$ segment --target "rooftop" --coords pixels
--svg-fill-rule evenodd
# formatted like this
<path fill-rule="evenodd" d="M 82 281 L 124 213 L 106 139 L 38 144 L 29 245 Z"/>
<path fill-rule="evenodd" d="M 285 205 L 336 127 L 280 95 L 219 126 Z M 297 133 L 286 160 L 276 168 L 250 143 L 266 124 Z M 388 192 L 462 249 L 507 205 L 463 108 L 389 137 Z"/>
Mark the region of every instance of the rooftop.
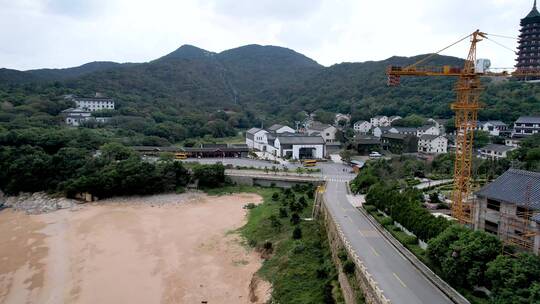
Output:
<path fill-rule="evenodd" d="M 540 173 L 515 169 L 510 169 L 495 180 L 481 189 L 476 194 L 476 196 L 489 198 L 508 203 L 523 206 L 529 204 L 533 210 L 540 210 Z"/>
<path fill-rule="evenodd" d="M 307 128 L 311 130 L 322 131 L 328 128 L 332 127 L 332 126 L 328 124 L 324 124 L 319 122 L 313 122 L 309 128 Z"/>
<path fill-rule="evenodd" d="M 274 132 L 283 127 L 285 126 L 280 124 L 279 124 L 275 124 L 271 126 L 267 129 L 270 131 Z"/>
<path fill-rule="evenodd" d="M 419 137 L 421 138 L 418 139 L 422 140 L 431 141 L 436 139 L 442 136 L 440 135 L 433 135 L 429 134 L 425 134 Z"/>
<path fill-rule="evenodd" d="M 320 136 L 306 136 L 308 135 L 284 136 L 278 135 L 277 138 L 281 144 L 293 145 L 296 144 L 325 144 L 324 139 Z"/>
<path fill-rule="evenodd" d="M 490 144 L 486 146 L 481 148 L 481 150 L 500 152 L 502 152 L 501 153 L 513 150 L 514 148 L 509 146 L 497 144 Z"/>
<path fill-rule="evenodd" d="M 516 122 L 517 123 L 540 123 L 540 116 L 520 116 Z"/>

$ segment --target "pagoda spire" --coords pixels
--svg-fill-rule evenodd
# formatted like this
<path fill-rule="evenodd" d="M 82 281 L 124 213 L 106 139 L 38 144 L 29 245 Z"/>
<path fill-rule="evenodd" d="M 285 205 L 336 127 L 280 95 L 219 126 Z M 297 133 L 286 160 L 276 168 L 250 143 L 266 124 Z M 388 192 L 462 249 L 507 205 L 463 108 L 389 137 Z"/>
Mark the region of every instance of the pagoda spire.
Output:
<path fill-rule="evenodd" d="M 538 8 L 537 7 L 537 0 L 534 0 L 533 10 L 534 9 Z"/>

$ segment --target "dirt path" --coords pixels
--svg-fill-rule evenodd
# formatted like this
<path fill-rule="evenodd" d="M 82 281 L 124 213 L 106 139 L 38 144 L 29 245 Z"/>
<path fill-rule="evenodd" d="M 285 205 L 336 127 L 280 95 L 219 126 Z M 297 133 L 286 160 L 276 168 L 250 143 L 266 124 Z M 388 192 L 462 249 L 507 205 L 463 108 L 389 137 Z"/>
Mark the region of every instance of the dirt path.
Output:
<path fill-rule="evenodd" d="M 96 205 L 87 205 L 75 211 L 61 210 L 52 213 L 32 216 L 8 210 L 0 212 L 0 303 L 203 303 L 264 303 L 269 297 L 270 284 L 253 276 L 262 264 L 258 255 L 242 246 L 238 235 L 230 232 L 244 225 L 246 212 L 242 207 L 249 202 L 260 203 L 261 197 L 251 194 L 211 197 L 199 194 L 188 198 L 184 195 L 164 195 L 140 198 L 110 200 Z"/>

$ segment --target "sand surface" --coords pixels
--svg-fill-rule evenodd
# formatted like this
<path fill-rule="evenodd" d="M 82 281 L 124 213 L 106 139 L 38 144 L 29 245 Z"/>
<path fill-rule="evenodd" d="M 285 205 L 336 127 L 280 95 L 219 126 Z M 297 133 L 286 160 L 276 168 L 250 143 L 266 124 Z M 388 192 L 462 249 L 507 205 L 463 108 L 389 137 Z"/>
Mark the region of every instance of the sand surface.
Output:
<path fill-rule="evenodd" d="M 28 215 L 10 210 L 0 211 L 0 303 L 205 303 L 264 303 L 269 299 L 270 285 L 258 278 L 253 274 L 262 266 L 259 255 L 242 245 L 240 237 L 232 231 L 244 225 L 246 212 L 242 207 L 249 202 L 260 203 L 261 197 L 251 194 L 245 194 L 216 197 L 210 197 L 200 194 L 189 196 L 172 194 L 139 198 L 120 198 L 83 206 L 77 210 L 62 210 L 42 215 Z"/>

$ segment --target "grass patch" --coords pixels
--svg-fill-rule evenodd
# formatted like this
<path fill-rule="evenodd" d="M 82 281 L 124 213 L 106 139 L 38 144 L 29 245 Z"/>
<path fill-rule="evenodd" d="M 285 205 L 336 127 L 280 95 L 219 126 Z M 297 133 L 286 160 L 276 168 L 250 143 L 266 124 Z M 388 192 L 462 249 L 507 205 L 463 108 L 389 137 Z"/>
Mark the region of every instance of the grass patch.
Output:
<path fill-rule="evenodd" d="M 332 261 L 331 254 L 324 227 L 317 221 L 301 221 L 295 226 L 291 220 L 292 214 L 296 213 L 302 218 L 311 217 L 313 202 L 302 190 L 292 191 L 287 195 L 282 189 L 241 186 L 231 186 L 222 188 L 206 190 L 209 195 L 220 195 L 238 192 L 250 192 L 260 194 L 265 202 L 250 210 L 247 224 L 238 230 L 249 245 L 256 248 L 268 256 L 259 272 L 262 277 L 272 283 L 273 288 L 272 299 L 274 303 L 344 303 L 337 277 L 337 271 Z M 298 226 L 301 230 L 301 238 L 293 240 L 293 230 Z M 294 204 L 301 201 L 300 197 L 305 197 L 305 205 Z M 278 192 L 280 197 L 272 199 L 274 192 Z"/>

